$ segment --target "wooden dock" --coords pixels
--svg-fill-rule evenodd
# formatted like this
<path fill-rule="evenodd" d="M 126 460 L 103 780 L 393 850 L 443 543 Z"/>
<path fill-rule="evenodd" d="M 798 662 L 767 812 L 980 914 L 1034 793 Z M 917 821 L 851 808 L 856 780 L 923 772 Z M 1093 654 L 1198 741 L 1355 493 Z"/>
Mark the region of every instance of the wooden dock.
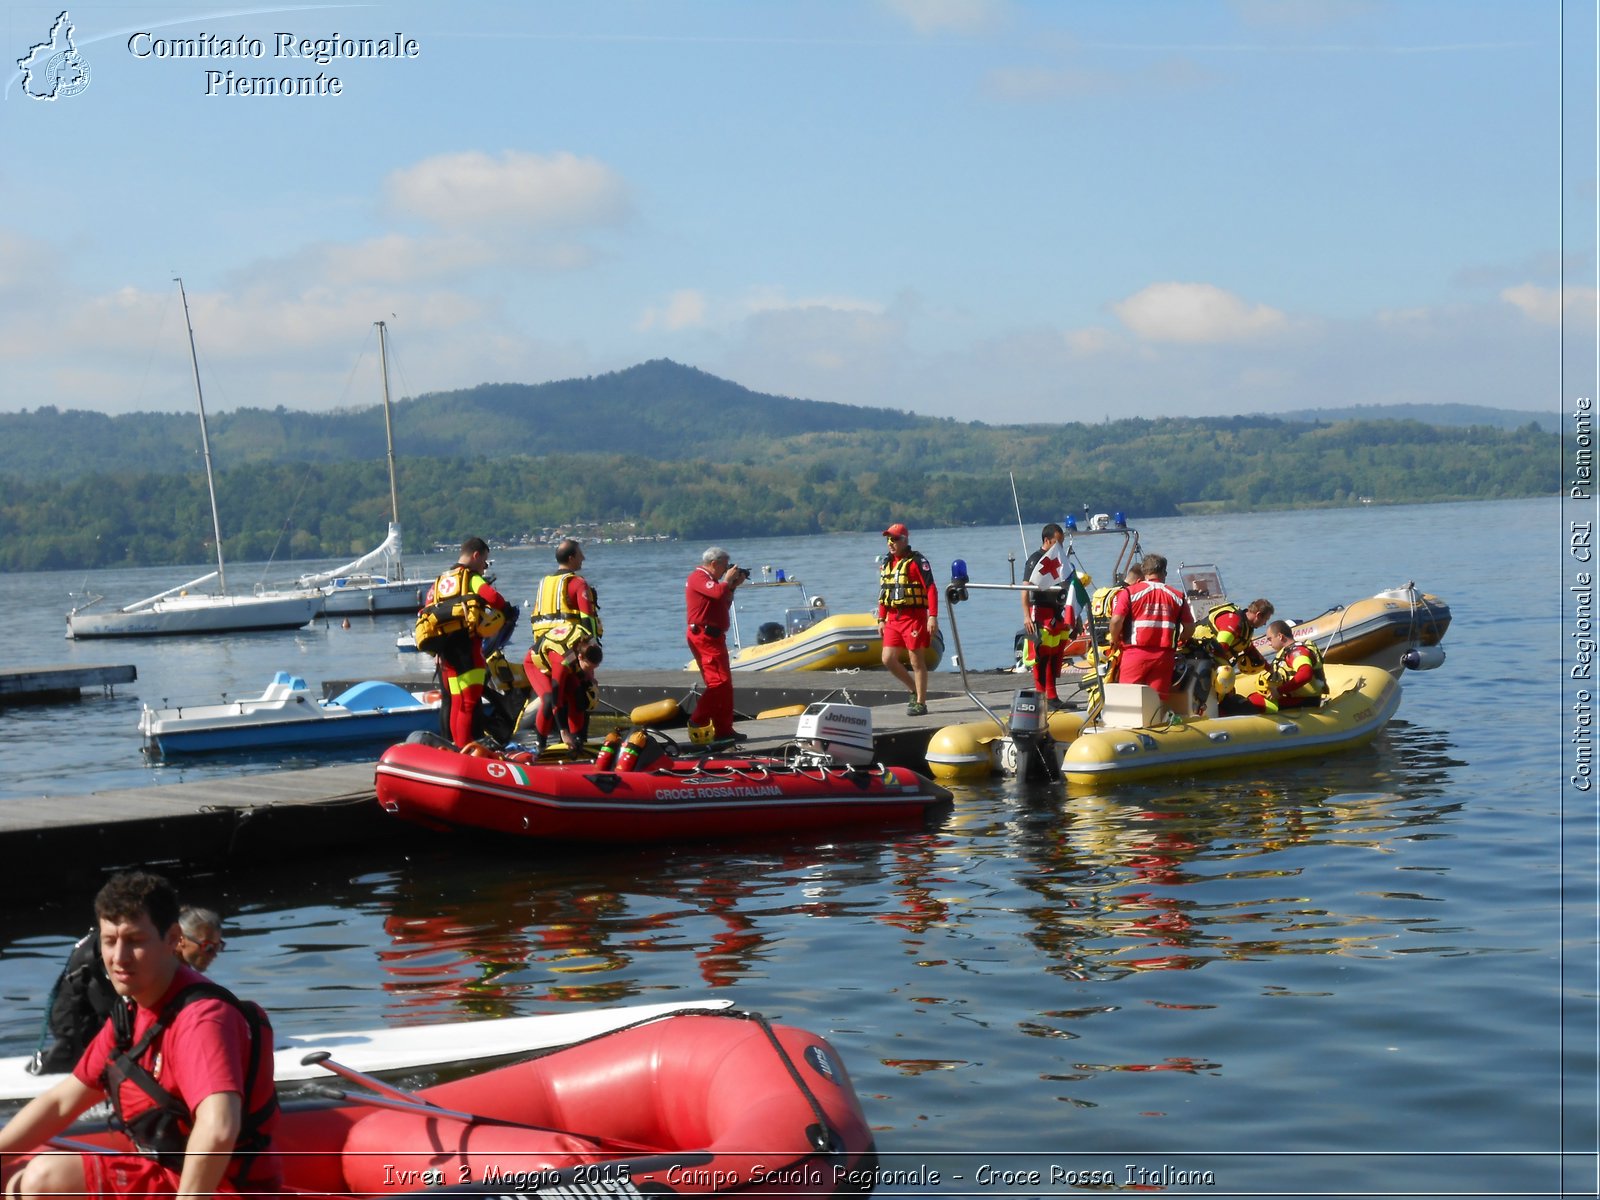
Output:
<path fill-rule="evenodd" d="M 137 678 L 136 668 L 131 665 L 86 666 L 59 665 L 39 667 L 0 669 L 0 706 L 74 701 L 80 698 L 82 689 L 99 686 L 108 694 L 114 684 L 133 682 Z"/>
<path fill-rule="evenodd" d="M 243 766 L 238 777 L 0 802 L 0 850 L 7 867 L 0 875 L 0 895 L 25 893 L 41 885 L 95 887 L 108 871 L 129 865 L 164 865 L 176 872 L 195 866 L 207 869 L 293 857 L 295 861 L 431 835 L 383 814 L 375 802 L 373 760 L 302 770 L 253 772 Z M 930 736 L 945 725 L 982 716 L 955 676 L 945 672 L 930 679 L 929 714 L 915 718 L 905 714 L 905 692 L 892 677 L 874 672 L 857 674 L 769 673 L 734 679 L 738 727 L 747 737 L 742 753 L 775 755 L 797 734 L 798 714 L 755 720 L 759 712 L 827 699 L 871 707 L 877 756 L 884 762 L 926 771 L 925 752 Z M 617 672 L 604 678 L 602 701 L 622 711 L 667 698 L 685 701 L 698 677 L 681 672 Z M 1022 675 L 989 674 L 971 677 L 975 691 L 990 708 L 1006 709 L 1016 688 L 1032 682 Z M 688 744 L 680 726 L 668 732 Z"/>

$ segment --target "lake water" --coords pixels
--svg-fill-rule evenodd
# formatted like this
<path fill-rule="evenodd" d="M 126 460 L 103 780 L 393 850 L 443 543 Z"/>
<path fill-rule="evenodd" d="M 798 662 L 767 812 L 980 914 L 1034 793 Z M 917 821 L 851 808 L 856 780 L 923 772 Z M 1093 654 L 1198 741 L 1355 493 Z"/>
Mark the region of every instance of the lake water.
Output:
<path fill-rule="evenodd" d="M 1568 786 L 1564 601 L 1569 564 L 1562 505 L 1551 500 L 1138 521 L 1144 547 L 1178 562 L 1217 561 L 1236 597 L 1270 596 L 1283 616 L 1300 617 L 1412 580 L 1453 605 L 1445 666 L 1408 678 L 1398 717 L 1371 748 L 1318 761 L 1068 796 L 1058 787 L 997 782 L 958 789 L 955 808 L 932 828 L 832 841 L 801 839 L 568 854 L 433 841 L 413 850 L 181 879 L 185 896 L 226 912 L 228 948 L 213 972 L 295 1032 L 537 1012 L 574 1005 L 716 995 L 830 1036 L 849 1066 L 889 1169 L 921 1171 L 925 1182 L 880 1188 L 902 1195 L 1060 1196 L 1097 1171 L 1115 1183 L 1196 1195 L 1592 1195 L 1595 1140 L 1594 803 Z M 277 668 L 320 679 L 394 675 L 410 664 L 392 645 L 403 617 L 200 643 L 62 641 L 61 618 L 82 576 L 16 575 L 1 583 L 8 610 L 41 627 L 7 652 L 9 663 L 134 662 L 140 682 L 79 704 L 0 712 L 0 800 L 200 777 L 226 789 L 239 764 L 147 767 L 137 747 L 138 706 L 257 693 Z M 681 583 L 700 545 L 593 546 L 586 571 L 601 591 L 610 667 L 667 667 L 683 662 Z M 44 895 L 0 918 L 0 1055 L 32 1050 L 47 990 L 71 941 L 87 924 L 88 895 Z M 874 600 L 876 536 L 729 542 L 738 562 L 784 568 L 841 611 L 865 610 Z M 1015 528 L 912 531 L 941 576 L 961 556 L 977 581 L 1005 582 L 1025 547 Z M 1016 597 L 979 593 L 956 613 L 969 664 L 995 667 L 1010 660 Z M 128 601 L 201 571 L 102 572 L 90 587 Z M 550 559 L 541 551 L 498 553 L 495 573 L 513 599 L 525 600 Z M 1100 540 L 1080 546 L 1090 571 L 1109 576 Z"/>

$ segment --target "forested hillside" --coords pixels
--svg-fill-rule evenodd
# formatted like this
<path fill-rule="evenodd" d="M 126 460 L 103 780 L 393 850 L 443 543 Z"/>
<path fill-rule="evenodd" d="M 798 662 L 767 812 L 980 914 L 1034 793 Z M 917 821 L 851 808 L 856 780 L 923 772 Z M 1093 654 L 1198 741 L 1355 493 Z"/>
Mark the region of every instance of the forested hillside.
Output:
<path fill-rule="evenodd" d="M 1128 420 L 1105 424 L 1011 427 L 917 421 L 914 427 L 737 439 L 702 430 L 698 459 L 603 453 L 488 458 L 400 456 L 401 517 L 410 547 L 456 541 L 468 530 L 507 541 L 538 529 L 598 521 L 621 531 L 708 539 L 879 528 L 891 516 L 922 527 L 1005 522 L 1012 518 L 1011 472 L 1033 512 L 1122 511 L 1134 518 L 1173 515 L 1189 506 L 1238 511 L 1301 506 L 1500 498 L 1555 493 L 1560 487 L 1558 438 L 1532 429 L 1444 428 L 1404 420 L 1310 424 L 1259 418 Z M 119 470 L 67 480 L 0 479 L 0 562 L 9 570 L 200 562 L 212 556 L 204 476 L 194 470 L 178 475 Z M 349 556 L 375 546 L 388 520 L 388 483 L 381 453 L 369 461 L 339 464 L 274 463 L 222 471 L 217 482 L 227 555 L 235 560 Z"/>

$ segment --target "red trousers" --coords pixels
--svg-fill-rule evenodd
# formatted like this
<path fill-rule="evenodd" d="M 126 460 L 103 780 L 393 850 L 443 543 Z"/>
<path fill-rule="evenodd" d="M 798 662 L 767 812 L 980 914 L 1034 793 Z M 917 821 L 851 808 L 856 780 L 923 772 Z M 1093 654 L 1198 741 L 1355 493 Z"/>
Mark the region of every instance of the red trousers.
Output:
<path fill-rule="evenodd" d="M 1171 648 L 1143 648 L 1124 644 L 1121 653 L 1116 682 L 1147 684 L 1163 695 L 1172 691 L 1175 651 Z"/>
<path fill-rule="evenodd" d="M 724 635 L 717 637 L 690 631 L 687 635 L 687 643 L 702 675 L 704 689 L 689 721 L 695 725 L 713 724 L 715 737 L 726 737 L 734 732 L 733 685 L 729 655 Z"/>

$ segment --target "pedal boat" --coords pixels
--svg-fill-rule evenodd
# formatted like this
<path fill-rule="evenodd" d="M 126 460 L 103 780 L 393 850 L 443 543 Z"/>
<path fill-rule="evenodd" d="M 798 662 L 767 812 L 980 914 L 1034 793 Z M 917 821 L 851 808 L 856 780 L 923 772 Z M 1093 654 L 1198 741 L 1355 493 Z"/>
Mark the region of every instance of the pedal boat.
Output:
<path fill-rule="evenodd" d="M 1369 742 L 1381 731 L 1398 708 L 1402 689 L 1396 676 L 1374 665 L 1325 664 L 1330 694 L 1319 707 L 1234 716 L 1175 717 L 1153 690 L 1141 685 L 1108 684 L 1106 705 L 1099 722 L 1084 729 L 1082 711 L 1050 713 L 1047 726 L 1066 782 L 1076 789 L 1115 782 L 1187 775 L 1197 772 L 1277 762 L 1347 750 Z M 926 755 L 932 776 L 942 782 L 979 779 L 1017 769 L 1018 744 L 995 720 L 984 720 L 943 727 L 932 736 Z M 1266 687 L 1261 673 L 1247 673 L 1234 679 L 1233 692 L 1242 696 Z"/>
<path fill-rule="evenodd" d="M 356 683 L 331 700 L 318 699 L 302 678 L 280 670 L 259 697 L 163 709 L 142 708 L 139 727 L 145 753 L 162 758 L 186 754 L 403 740 L 414 731 L 438 726 L 440 699 L 438 691 L 414 692 L 380 680 Z"/>
<path fill-rule="evenodd" d="M 839 1053 L 820 1036 L 743 1012 L 672 1015 L 619 1030 L 539 1057 L 409 1092 L 359 1089 L 363 1079 L 319 1087 L 311 1100 L 285 1102 L 273 1139 L 284 1167 L 284 1195 L 309 1197 L 434 1196 L 444 1193 L 548 1197 L 682 1195 L 817 1196 L 870 1191 L 876 1165 L 873 1137 Z M 75 1143 L 126 1151 L 129 1142 L 120 1133 L 98 1130 L 73 1135 Z M 9 1178 L 23 1159 L 7 1154 L 4 1175 Z"/>

